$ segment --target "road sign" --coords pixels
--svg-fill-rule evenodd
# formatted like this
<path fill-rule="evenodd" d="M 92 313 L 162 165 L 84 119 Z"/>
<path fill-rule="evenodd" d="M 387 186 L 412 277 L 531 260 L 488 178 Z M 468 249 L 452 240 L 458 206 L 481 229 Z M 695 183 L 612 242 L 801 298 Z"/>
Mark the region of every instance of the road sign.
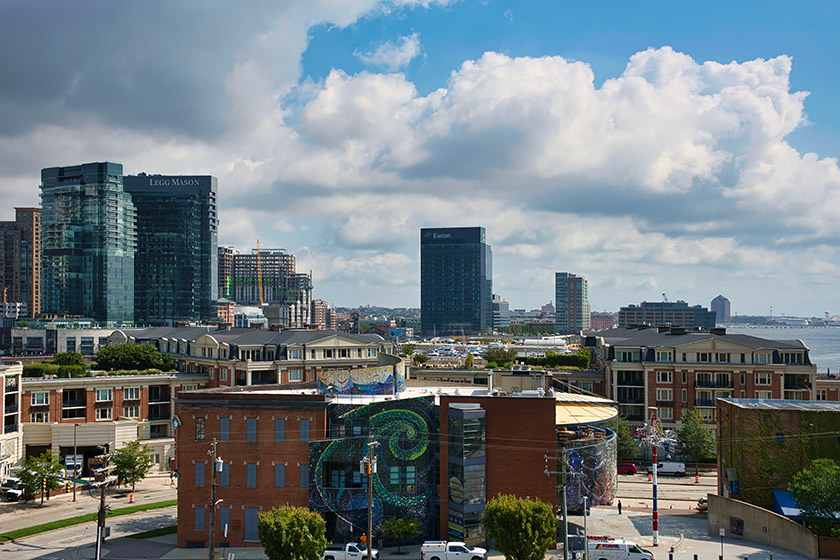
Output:
<path fill-rule="evenodd" d="M 180 419 L 178 415 L 174 415 L 171 421 L 173 428 L 177 429 L 180 425 Z"/>

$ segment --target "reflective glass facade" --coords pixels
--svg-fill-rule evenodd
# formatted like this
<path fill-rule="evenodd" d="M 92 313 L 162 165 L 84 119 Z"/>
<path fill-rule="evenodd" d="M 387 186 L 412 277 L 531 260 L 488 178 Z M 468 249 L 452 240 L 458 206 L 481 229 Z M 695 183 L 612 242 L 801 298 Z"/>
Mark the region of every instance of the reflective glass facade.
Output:
<path fill-rule="evenodd" d="M 41 195 L 42 199 L 42 311 L 46 313 L 89 316 L 106 325 L 121 325 L 134 323 L 134 261 L 136 246 L 135 206 L 123 188 L 122 164 L 100 162 L 73 166 L 42 169 Z"/>
<path fill-rule="evenodd" d="M 138 246 L 135 261 L 134 299 L 135 303 L 135 322 L 144 325 L 171 325 L 178 321 L 206 321 L 216 317 L 215 302 L 218 298 L 218 248 L 217 179 L 211 176 L 170 176 L 141 174 L 124 178 L 125 189 L 131 196 L 137 210 Z"/>
<path fill-rule="evenodd" d="M 448 520 L 448 540 L 465 542 L 473 546 L 483 543 L 485 538 L 480 519 L 486 503 L 486 455 L 485 448 L 486 412 L 476 404 L 454 403 L 449 407 L 447 424 L 448 444 L 447 462 L 448 500 L 447 508 Z"/>
<path fill-rule="evenodd" d="M 485 230 L 481 227 L 449 228 L 421 229 L 421 329 L 424 335 L 443 334 L 475 334 L 492 327 L 493 318 L 492 297 L 492 251 L 486 240 Z"/>

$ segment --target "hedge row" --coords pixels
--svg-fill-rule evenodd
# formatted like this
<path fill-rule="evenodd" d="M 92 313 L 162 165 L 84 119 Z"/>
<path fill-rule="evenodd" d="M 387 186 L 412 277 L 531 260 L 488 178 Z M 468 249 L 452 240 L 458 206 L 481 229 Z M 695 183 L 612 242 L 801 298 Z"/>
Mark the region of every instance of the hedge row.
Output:
<path fill-rule="evenodd" d="M 545 357 L 533 357 L 517 358 L 523 360 L 528 365 L 548 367 L 575 367 L 583 369 L 587 369 L 590 364 L 590 358 L 588 353 L 581 352 L 574 354 L 560 354 L 548 352 Z"/>
<path fill-rule="evenodd" d="M 91 373 L 87 371 L 84 366 L 76 365 L 58 365 L 47 363 L 35 363 L 33 364 L 25 364 L 23 367 L 23 377 L 31 378 L 32 377 L 43 377 L 46 375 L 54 375 L 60 378 L 91 377 Z"/>

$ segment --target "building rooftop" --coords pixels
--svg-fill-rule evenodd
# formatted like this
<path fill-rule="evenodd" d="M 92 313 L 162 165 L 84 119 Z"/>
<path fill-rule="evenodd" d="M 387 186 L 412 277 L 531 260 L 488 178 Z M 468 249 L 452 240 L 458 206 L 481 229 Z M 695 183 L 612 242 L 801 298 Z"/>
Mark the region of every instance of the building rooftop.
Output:
<path fill-rule="evenodd" d="M 726 334 L 725 331 L 721 332 L 690 331 L 685 329 L 675 329 L 673 333 L 669 331 L 659 332 L 657 328 L 634 328 L 620 327 L 591 334 L 603 339 L 605 343 L 614 346 L 648 347 L 648 348 L 681 346 L 712 339 L 722 340 L 753 349 L 802 350 L 808 347 L 800 340 L 771 340 L 744 334 Z"/>
<path fill-rule="evenodd" d="M 792 410 L 815 411 L 825 411 L 840 412 L 840 402 L 818 401 L 782 400 L 747 399 L 729 398 L 718 399 L 737 407 L 746 409 L 769 410 Z"/>

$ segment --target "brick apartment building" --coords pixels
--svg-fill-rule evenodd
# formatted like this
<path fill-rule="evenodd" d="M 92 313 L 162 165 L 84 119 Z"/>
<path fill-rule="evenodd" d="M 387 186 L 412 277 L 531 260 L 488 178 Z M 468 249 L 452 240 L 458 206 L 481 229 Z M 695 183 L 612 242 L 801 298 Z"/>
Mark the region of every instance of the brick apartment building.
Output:
<path fill-rule="evenodd" d="M 657 406 L 658 417 L 665 426 L 676 426 L 685 410 L 695 409 L 709 425 L 715 422 L 715 401 L 719 398 L 810 400 L 815 397 L 816 366 L 810 362 L 809 349 L 799 340 L 769 340 L 741 334 L 727 334 L 725 330 L 697 331 L 674 327 L 641 328 L 618 328 L 586 336 L 585 345 L 595 348 L 605 377 L 606 396 L 618 402 L 620 413 L 632 422 L 648 421 L 648 407 Z"/>

